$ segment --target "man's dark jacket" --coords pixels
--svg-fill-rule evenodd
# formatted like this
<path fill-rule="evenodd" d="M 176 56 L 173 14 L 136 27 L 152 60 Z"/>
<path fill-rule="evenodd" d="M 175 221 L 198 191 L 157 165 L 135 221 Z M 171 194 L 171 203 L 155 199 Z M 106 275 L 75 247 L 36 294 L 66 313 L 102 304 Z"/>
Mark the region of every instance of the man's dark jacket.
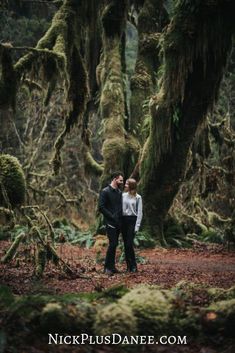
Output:
<path fill-rule="evenodd" d="M 122 210 L 122 194 L 120 190 L 112 188 L 110 184 L 109 186 L 105 187 L 100 193 L 98 207 L 99 207 L 99 211 L 103 214 L 105 223 L 112 226 L 120 228 L 119 227 L 121 226 Z"/>

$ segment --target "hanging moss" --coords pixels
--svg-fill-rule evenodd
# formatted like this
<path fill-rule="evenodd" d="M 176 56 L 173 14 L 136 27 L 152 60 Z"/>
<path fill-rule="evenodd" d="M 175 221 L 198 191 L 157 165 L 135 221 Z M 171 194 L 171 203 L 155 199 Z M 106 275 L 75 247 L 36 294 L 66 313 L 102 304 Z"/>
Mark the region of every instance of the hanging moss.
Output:
<path fill-rule="evenodd" d="M 6 46 L 2 44 L 0 44 L 0 109 L 12 108 L 13 110 L 15 109 L 16 91 L 16 78 L 11 56 L 10 52 L 11 48 Z"/>
<path fill-rule="evenodd" d="M 39 80 L 45 84 L 46 93 L 44 101 L 47 105 L 57 84 L 58 80 L 63 80 L 63 86 L 65 93 L 65 97 L 67 108 L 67 114 L 62 131 L 55 142 L 55 152 L 53 162 L 55 172 L 58 172 L 61 165 L 61 160 L 60 151 L 64 144 L 65 137 L 74 125 L 81 121 L 84 112 L 88 97 L 87 75 L 80 49 L 81 37 L 81 27 L 84 20 L 82 17 L 82 4 L 69 0 L 65 0 L 53 18 L 51 26 L 43 37 L 38 42 L 36 48 L 30 48 L 31 52 L 22 57 L 15 65 L 15 69 L 18 80 L 24 75 L 30 75 L 32 79 Z"/>
<path fill-rule="evenodd" d="M 232 30 L 231 24 L 230 11 L 232 8 L 232 1 L 228 1 L 226 5 L 218 0 L 213 1 L 199 1 L 195 7 L 194 1 L 185 2 L 180 0 L 176 5 L 173 19 L 167 31 L 163 35 L 165 40 L 162 40 L 165 70 L 164 79 L 164 89 L 167 95 L 167 100 L 183 99 L 188 76 L 192 71 L 195 64 L 194 59 L 200 57 L 204 65 L 204 73 L 208 69 L 207 65 L 208 61 L 208 53 L 212 50 L 214 54 L 214 60 L 224 67 L 226 63 L 226 58 L 222 59 L 221 56 L 222 51 L 226 49 L 230 41 L 229 36 L 225 36 L 224 33 Z M 213 105 L 217 94 L 217 87 L 208 104 L 209 109 Z M 209 44 L 213 42 L 213 47 Z M 215 32 L 215 27 L 218 30 Z"/>
<path fill-rule="evenodd" d="M 10 155 L 0 154 L 0 206 L 7 206 L 8 200 L 12 207 L 20 205 L 24 202 L 26 190 L 26 186 L 25 177 L 21 166 L 18 160 L 14 157 Z"/>
<path fill-rule="evenodd" d="M 152 85 L 152 79 L 150 74 L 142 61 L 140 60 L 139 59 L 136 65 L 135 74 L 132 76 L 131 81 L 131 88 L 133 92 L 136 88 L 144 90 L 148 89 L 147 95 L 146 93 L 145 96 L 146 98 L 148 94 L 149 96 L 149 88 L 153 88 Z M 139 102 L 137 103 L 141 105 L 141 102 Z"/>
<path fill-rule="evenodd" d="M 55 153 L 53 159 L 54 170 L 56 174 L 59 170 L 61 164 L 61 160 L 60 151 L 64 144 L 64 139 L 74 125 L 82 121 L 82 117 L 84 113 L 88 98 L 89 93 L 87 73 L 84 62 L 81 55 L 79 48 L 79 39 L 78 34 L 79 30 L 78 26 L 75 26 L 74 34 L 74 41 L 68 49 L 67 71 L 68 85 L 67 91 L 68 105 L 68 112 L 67 116 L 65 120 L 64 129 L 58 137 L 55 143 Z"/>

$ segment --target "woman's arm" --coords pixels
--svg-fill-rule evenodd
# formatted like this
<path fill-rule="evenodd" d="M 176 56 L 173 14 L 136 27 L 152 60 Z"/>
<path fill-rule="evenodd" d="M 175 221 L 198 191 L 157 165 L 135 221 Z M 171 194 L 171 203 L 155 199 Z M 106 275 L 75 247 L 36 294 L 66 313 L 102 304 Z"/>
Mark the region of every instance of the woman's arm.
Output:
<path fill-rule="evenodd" d="M 137 209 L 138 207 L 137 214 L 137 218 L 135 228 L 135 232 L 138 232 L 141 224 L 143 213 L 142 197 L 139 194 L 139 198 L 137 200 Z"/>

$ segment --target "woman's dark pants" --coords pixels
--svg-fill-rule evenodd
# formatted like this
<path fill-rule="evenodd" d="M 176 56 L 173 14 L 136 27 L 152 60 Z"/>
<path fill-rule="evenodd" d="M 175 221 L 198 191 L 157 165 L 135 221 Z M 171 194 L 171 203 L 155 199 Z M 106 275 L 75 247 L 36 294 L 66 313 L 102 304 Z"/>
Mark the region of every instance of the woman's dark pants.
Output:
<path fill-rule="evenodd" d="M 135 255 L 134 248 L 135 227 L 137 217 L 135 216 L 123 216 L 122 219 L 122 234 L 124 243 L 125 255 L 127 266 L 127 270 L 132 270 L 137 268 Z"/>

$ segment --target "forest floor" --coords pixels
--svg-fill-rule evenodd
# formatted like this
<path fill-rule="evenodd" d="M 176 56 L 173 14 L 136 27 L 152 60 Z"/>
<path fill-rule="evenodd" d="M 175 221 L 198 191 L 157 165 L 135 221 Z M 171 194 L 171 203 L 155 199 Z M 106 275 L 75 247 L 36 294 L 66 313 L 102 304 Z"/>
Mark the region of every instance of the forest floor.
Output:
<path fill-rule="evenodd" d="M 117 262 L 117 267 L 121 272 L 110 277 L 102 273 L 103 269 L 102 260 L 105 255 L 105 247 L 99 257 L 99 263 L 97 263 L 97 254 L 94 248 L 86 249 L 66 243 L 57 245 L 57 253 L 70 265 L 74 272 L 73 276 L 68 276 L 59 269 L 49 262 L 46 267 L 43 278 L 39 281 L 34 279 L 33 273 L 34 267 L 32 261 L 32 248 L 31 253 L 27 253 L 27 249 L 21 246 L 19 253 L 9 264 L 0 264 L 0 283 L 9 286 L 15 294 L 30 294 L 49 293 L 53 294 L 91 292 L 96 291 L 100 292 L 105 289 L 115 285 L 124 285 L 130 288 L 138 284 L 148 284 L 159 285 L 165 288 L 169 288 L 183 280 L 212 287 L 228 288 L 235 284 L 235 252 L 220 245 L 201 243 L 195 243 L 193 248 L 189 249 L 171 249 L 157 248 L 141 250 L 136 251 L 138 258 L 142 259 L 142 263 L 138 264 L 138 273 L 133 274 L 127 273 L 125 263 L 121 263 Z M 4 241 L 0 241 L 0 259 L 10 245 L 10 242 Z M 120 250 L 118 250 L 117 257 L 117 261 L 120 256 Z"/>

